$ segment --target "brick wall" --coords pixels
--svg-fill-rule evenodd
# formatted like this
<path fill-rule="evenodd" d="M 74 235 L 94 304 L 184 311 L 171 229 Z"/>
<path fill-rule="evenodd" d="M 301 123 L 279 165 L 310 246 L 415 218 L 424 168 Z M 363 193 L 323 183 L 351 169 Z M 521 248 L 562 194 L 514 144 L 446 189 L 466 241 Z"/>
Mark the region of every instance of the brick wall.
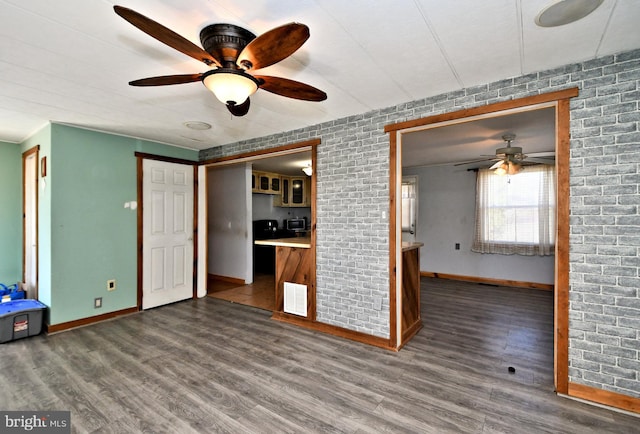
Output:
<path fill-rule="evenodd" d="M 317 162 L 317 315 L 318 321 L 382 337 L 389 337 L 388 223 L 382 216 L 389 213 L 389 140 L 383 129 L 387 124 L 578 86 L 581 94 L 571 102 L 571 139 L 570 330 L 570 381 L 640 397 L 640 300 L 639 296 L 640 202 L 640 132 L 638 126 L 640 122 L 640 50 L 629 52 L 440 95 L 269 137 L 235 143 L 201 151 L 200 160 L 279 146 L 312 138 L 320 138 Z M 373 310 L 373 297 L 382 297 L 382 311 Z"/>

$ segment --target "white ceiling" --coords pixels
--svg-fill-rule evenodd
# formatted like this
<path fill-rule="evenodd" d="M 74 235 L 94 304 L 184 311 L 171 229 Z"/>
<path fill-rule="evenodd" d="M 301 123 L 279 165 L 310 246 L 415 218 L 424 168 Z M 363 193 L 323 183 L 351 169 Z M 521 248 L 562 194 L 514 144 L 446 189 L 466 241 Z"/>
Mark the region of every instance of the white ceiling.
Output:
<path fill-rule="evenodd" d="M 115 2 L 104 0 L 0 0 L 0 141 L 21 142 L 50 121 L 199 149 L 300 128 L 421 98 L 598 57 L 640 47 L 640 0 L 606 0 L 594 13 L 576 22 L 559 28 L 539 28 L 533 19 L 551 0 L 384 0 L 123 0 Z M 325 91 L 329 98 L 321 103 L 293 100 L 259 90 L 253 97 L 250 113 L 243 118 L 232 118 L 223 105 L 199 83 L 144 88 L 128 86 L 130 80 L 153 76 L 205 72 L 207 66 L 155 40 L 113 13 L 114 3 L 129 7 L 160 23 L 199 45 L 199 30 L 210 23 L 225 22 L 243 26 L 258 35 L 285 23 L 296 21 L 308 24 L 312 36 L 298 52 L 276 65 L 260 70 L 260 74 L 280 76 L 308 83 Z M 188 121 L 205 121 L 214 127 L 207 131 L 192 131 L 182 124 Z"/>

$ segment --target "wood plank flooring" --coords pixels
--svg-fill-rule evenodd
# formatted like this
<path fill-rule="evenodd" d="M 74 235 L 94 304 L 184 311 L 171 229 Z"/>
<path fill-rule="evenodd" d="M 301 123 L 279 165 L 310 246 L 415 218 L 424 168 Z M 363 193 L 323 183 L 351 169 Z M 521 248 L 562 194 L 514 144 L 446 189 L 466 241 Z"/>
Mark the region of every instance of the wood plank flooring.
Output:
<path fill-rule="evenodd" d="M 275 310 L 275 276 L 267 274 L 254 274 L 254 283 L 240 286 L 234 284 L 217 280 L 208 280 L 208 296 L 214 298 L 228 301 L 271 311 Z"/>
<path fill-rule="evenodd" d="M 189 433 L 311 433 L 324 432 L 369 433 L 639 433 L 640 418 L 558 397 L 553 392 L 552 369 L 552 295 L 545 291 L 486 286 L 428 278 L 421 279 L 423 328 L 398 354 L 270 320 L 270 312 L 209 297 L 182 302 L 49 336 L 43 335 L 0 345 L 0 410 L 71 410 L 73 432 L 127 433 L 144 432 Z M 510 365 L 517 372 L 507 373 Z"/>

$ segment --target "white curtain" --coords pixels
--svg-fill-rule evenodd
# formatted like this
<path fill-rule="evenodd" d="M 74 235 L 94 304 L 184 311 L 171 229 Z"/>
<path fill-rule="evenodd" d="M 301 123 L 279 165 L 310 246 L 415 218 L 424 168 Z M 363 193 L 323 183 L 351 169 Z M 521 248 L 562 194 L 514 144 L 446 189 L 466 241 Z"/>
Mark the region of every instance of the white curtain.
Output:
<path fill-rule="evenodd" d="M 534 255 L 554 255 L 556 224 L 556 192 L 555 167 L 547 165 L 526 166 L 523 171 L 515 175 L 500 176 L 487 169 L 479 169 L 477 177 L 475 234 L 472 251 L 483 253 Z"/>

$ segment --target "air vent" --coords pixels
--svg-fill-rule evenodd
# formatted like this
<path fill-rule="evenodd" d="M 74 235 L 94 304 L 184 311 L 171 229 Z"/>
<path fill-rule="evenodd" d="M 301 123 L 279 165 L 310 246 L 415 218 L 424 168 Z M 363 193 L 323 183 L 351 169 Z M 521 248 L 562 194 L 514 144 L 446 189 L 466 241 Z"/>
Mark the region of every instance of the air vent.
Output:
<path fill-rule="evenodd" d="M 284 312 L 301 316 L 307 317 L 307 286 L 305 285 L 288 282 L 284 282 Z"/>

